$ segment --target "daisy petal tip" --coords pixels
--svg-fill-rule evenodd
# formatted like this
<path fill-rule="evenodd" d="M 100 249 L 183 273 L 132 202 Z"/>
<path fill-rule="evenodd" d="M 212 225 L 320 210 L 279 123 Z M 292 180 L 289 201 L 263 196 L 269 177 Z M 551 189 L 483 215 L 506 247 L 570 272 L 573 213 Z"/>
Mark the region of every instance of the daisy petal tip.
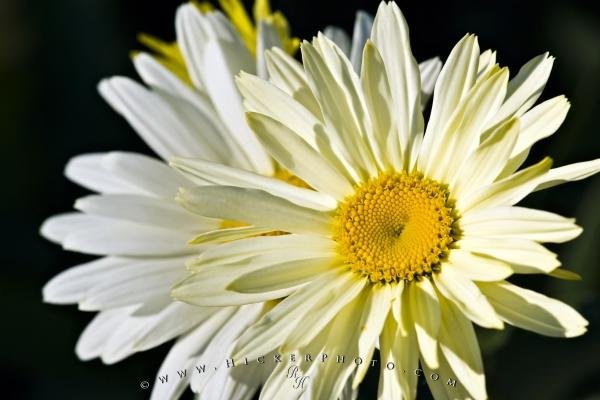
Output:
<path fill-rule="evenodd" d="M 85 196 L 87 197 L 80 198 L 76 200 L 73 204 L 73 208 L 77 210 L 81 211 L 85 208 L 88 203 L 89 205 L 89 197 L 92 197 L 90 196 Z"/>
<path fill-rule="evenodd" d="M 56 290 L 55 286 L 54 279 L 52 279 L 44 285 L 41 292 L 42 292 L 42 300 L 44 303 L 53 304 L 58 304 L 57 299 Z"/>
<path fill-rule="evenodd" d="M 80 251 L 77 241 L 71 237 L 68 237 L 63 240 L 62 245 L 62 249 L 66 251 L 73 251 L 75 252 Z"/>
<path fill-rule="evenodd" d="M 93 303 L 86 299 L 82 299 L 78 304 L 78 307 L 77 307 L 79 311 L 88 312 L 98 311 L 98 307 L 93 304 Z"/>
<path fill-rule="evenodd" d="M 38 231 L 39 235 L 50 241 L 54 242 L 57 240 L 53 239 L 56 235 L 53 235 L 52 223 L 52 219 L 48 218 L 40 226 Z"/>
<path fill-rule="evenodd" d="M 573 327 L 565 331 L 564 337 L 567 338 L 573 338 L 578 337 L 584 335 L 587 331 L 587 327 L 588 323 L 586 319 L 585 324 L 585 325 L 583 325 L 575 328 Z"/>
<path fill-rule="evenodd" d="M 109 83 L 111 78 L 103 78 L 97 83 L 96 87 L 98 92 L 103 96 L 105 96 L 107 90 L 110 83 Z"/>
<path fill-rule="evenodd" d="M 242 70 L 238 73 L 236 74 L 234 78 L 237 85 L 239 88 L 239 86 L 244 84 L 246 80 L 253 79 L 251 78 L 255 77 L 254 75 Z"/>
<path fill-rule="evenodd" d="M 75 349 L 75 354 L 79 360 L 84 361 L 89 361 L 97 357 L 94 355 L 88 354 L 88 353 L 79 342 L 76 346 Z"/>
<path fill-rule="evenodd" d="M 495 319 L 489 326 L 490 329 L 503 330 L 505 329 L 505 325 L 503 321 L 501 319 L 497 318 L 495 318 Z"/>
<path fill-rule="evenodd" d="M 573 271 L 563 268 L 557 268 L 552 271 L 548 273 L 548 275 L 558 279 L 573 281 L 579 281 L 583 280 L 583 277 L 577 273 Z"/>

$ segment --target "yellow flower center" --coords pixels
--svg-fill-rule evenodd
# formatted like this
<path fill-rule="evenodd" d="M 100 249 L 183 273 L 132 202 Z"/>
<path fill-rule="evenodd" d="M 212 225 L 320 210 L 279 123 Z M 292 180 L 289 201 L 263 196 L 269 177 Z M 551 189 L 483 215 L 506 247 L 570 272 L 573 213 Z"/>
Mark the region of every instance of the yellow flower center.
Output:
<path fill-rule="evenodd" d="M 339 251 L 354 272 L 369 278 L 371 282 L 386 282 L 411 281 L 438 270 L 442 260 L 447 254 L 455 233 L 453 226 L 456 219 L 453 207 L 446 186 L 425 178 L 420 173 L 384 173 L 357 188 L 356 192 L 344 200 L 337 210 L 334 238 L 339 246 Z"/>

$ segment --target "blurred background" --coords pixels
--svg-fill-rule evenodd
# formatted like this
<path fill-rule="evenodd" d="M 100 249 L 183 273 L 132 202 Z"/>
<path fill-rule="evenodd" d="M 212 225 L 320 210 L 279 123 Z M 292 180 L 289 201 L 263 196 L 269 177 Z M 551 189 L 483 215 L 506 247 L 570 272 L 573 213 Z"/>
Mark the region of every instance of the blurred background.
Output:
<path fill-rule="evenodd" d="M 73 353 L 77 337 L 93 315 L 77 311 L 75 306 L 57 306 L 42 304 L 41 288 L 49 278 L 67 268 L 92 258 L 67 252 L 39 237 L 38 229 L 45 217 L 70 210 L 75 199 L 87 193 L 62 177 L 63 167 L 71 157 L 81 153 L 114 150 L 150 152 L 124 120 L 111 111 L 95 91 L 99 79 L 112 75 L 135 76 L 127 53 L 143 47 L 136 40 L 136 33 L 143 32 L 174 40 L 174 12 L 181 1 L 65 0 L 54 2 L 35 0 L 0 0 L 0 148 L 2 152 L 2 238 L 0 292 L 1 335 L 0 356 L 2 399 L 145 399 L 150 392 L 139 387 L 143 379 L 151 382 L 171 344 L 131 357 L 115 366 L 104 366 L 100 361 L 80 362 Z M 499 62 L 515 73 L 524 62 L 547 50 L 557 58 L 543 98 L 565 93 L 573 105 L 566 121 L 555 136 L 538 144 L 529 159 L 538 161 L 544 153 L 552 156 L 558 165 L 600 157 L 600 17 L 592 2 L 564 0 L 537 3 L 512 0 L 493 2 L 466 1 L 398 1 L 410 26 L 413 51 L 418 61 L 437 55 L 444 59 L 454 44 L 467 32 L 478 33 L 481 47 L 498 50 Z M 525 204 L 576 218 L 586 229 L 576 241 L 551 248 L 561 256 L 564 266 L 584 276 L 584 281 L 573 282 L 537 277 L 512 281 L 563 300 L 578 308 L 591 323 L 587 335 L 572 340 L 550 339 L 512 328 L 502 332 L 478 332 L 483 347 L 490 399 L 600 399 L 600 211 L 600 178 L 596 177 L 532 195 Z M 357 8 L 375 13 L 378 1 L 334 1 L 273 0 L 273 7 L 286 13 L 295 35 L 307 39 L 329 23 L 351 30 Z M 376 398 L 377 374 L 374 370 L 361 389 L 359 399 Z M 425 386 L 421 385 L 419 399 L 431 398 Z"/>

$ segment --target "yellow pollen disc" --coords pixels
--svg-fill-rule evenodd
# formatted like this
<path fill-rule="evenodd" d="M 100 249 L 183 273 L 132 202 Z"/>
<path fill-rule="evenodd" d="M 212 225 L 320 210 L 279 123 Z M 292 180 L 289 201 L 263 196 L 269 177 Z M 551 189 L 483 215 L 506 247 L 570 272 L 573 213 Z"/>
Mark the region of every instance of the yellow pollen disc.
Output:
<path fill-rule="evenodd" d="M 386 282 L 411 281 L 430 274 L 439 269 L 440 262 L 447 254 L 454 237 L 453 225 L 455 218 L 447 187 L 416 173 L 403 173 L 385 173 L 358 187 L 355 193 L 344 200 L 337 210 L 334 238 L 338 244 L 338 251 L 354 272 L 369 278 L 371 282 Z"/>

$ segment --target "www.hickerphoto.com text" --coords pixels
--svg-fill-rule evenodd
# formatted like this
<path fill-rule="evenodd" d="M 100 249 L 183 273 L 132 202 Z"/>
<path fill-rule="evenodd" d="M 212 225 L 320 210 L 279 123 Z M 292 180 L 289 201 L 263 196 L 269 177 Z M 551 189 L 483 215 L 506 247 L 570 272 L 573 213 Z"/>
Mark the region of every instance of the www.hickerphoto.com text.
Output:
<path fill-rule="evenodd" d="M 161 371 L 157 378 L 157 383 L 164 384 L 169 383 L 169 374 L 171 374 L 171 383 L 174 380 L 186 379 L 192 374 L 204 374 L 212 368 L 215 371 L 221 368 L 261 367 L 271 363 L 272 364 L 286 363 L 290 364 L 290 368 L 297 366 L 308 369 L 307 364 L 332 362 L 336 364 L 353 363 L 359 366 L 365 362 L 363 358 L 358 356 L 352 357 L 348 357 L 344 355 L 339 355 L 331 356 L 326 353 L 322 353 L 317 355 L 305 354 L 302 356 L 291 352 L 289 355 L 275 354 L 268 356 L 263 355 L 253 359 L 249 359 L 245 357 L 239 360 L 235 360 L 231 358 L 224 358 L 222 362 L 218 365 L 208 365 L 199 363 L 191 367 L 172 371 Z M 452 377 L 446 377 L 440 376 L 436 371 L 429 371 L 419 368 L 412 370 L 408 370 L 402 369 L 401 372 L 405 374 L 411 373 L 419 377 L 426 377 L 433 381 L 438 381 L 445 382 L 448 386 L 456 387 L 457 381 Z M 375 367 L 379 366 L 387 371 L 397 371 L 397 367 L 395 363 L 390 361 L 381 366 L 379 359 L 370 359 L 370 367 Z M 290 374 L 289 368 L 286 374 Z"/>

